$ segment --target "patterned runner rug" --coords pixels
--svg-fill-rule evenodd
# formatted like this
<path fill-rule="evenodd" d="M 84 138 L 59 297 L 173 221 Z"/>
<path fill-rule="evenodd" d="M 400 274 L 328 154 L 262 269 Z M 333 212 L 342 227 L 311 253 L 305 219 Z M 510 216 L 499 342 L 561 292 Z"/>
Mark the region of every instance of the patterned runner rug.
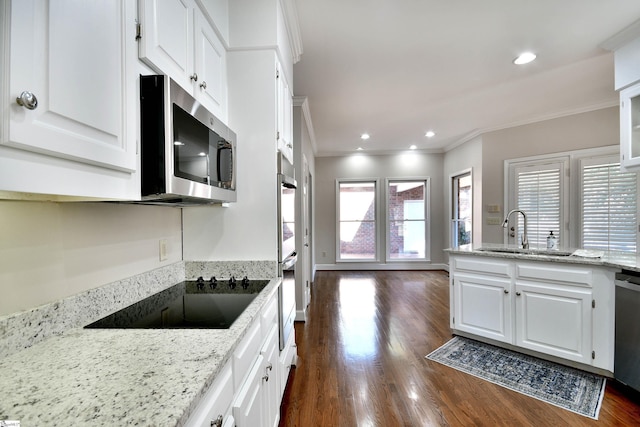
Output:
<path fill-rule="evenodd" d="M 425 357 L 427 358 L 504 387 L 593 419 L 597 419 L 605 389 L 606 379 L 600 376 L 480 342 L 457 336 Z"/>

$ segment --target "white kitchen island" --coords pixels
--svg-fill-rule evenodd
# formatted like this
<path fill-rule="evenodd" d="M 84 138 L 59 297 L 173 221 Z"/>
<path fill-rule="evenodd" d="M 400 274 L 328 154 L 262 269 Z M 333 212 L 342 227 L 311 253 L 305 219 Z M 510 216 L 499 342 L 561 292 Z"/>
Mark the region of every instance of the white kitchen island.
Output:
<path fill-rule="evenodd" d="M 611 252 L 586 252 L 587 257 L 575 255 L 575 249 L 554 251 L 538 250 L 523 250 L 515 246 L 483 244 L 464 246 L 448 249 L 450 272 L 450 325 L 454 333 L 609 376 L 613 376 L 615 323 L 615 273 L 624 269 L 640 272 L 637 255 Z"/>

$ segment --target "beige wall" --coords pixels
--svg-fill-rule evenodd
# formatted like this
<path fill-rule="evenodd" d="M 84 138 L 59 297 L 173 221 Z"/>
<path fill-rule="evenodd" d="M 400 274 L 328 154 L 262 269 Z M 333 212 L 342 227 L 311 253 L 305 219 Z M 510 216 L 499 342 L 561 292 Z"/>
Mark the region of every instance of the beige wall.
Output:
<path fill-rule="evenodd" d="M 181 223 L 181 214 L 178 208 L 102 203 L 64 203 L 0 201 L 0 312 L 0 316 L 25 310 L 160 267 L 182 260 Z M 168 260 L 159 262 L 159 239 L 167 239 Z"/>
<path fill-rule="evenodd" d="M 315 252 L 317 265 L 334 265 L 336 260 L 336 197 L 335 190 L 336 180 L 340 178 L 361 178 L 372 179 L 379 178 L 384 185 L 384 178 L 431 177 L 430 189 L 431 213 L 430 229 L 431 239 L 431 263 L 441 263 L 443 259 L 444 234 L 442 232 L 444 199 L 443 194 L 443 154 L 428 154 L 412 152 L 396 155 L 378 156 L 371 156 L 359 154 L 341 157 L 322 157 L 316 158 L 315 201 Z M 385 258 L 383 253 L 380 258 Z"/>
<path fill-rule="evenodd" d="M 619 111 L 618 106 L 604 109 L 545 121 L 487 133 L 482 135 L 482 183 L 483 223 L 487 214 L 486 209 L 487 205 L 499 205 L 503 208 L 499 214 L 490 214 L 503 216 L 510 207 L 504 207 L 504 160 L 523 157 L 554 153 L 619 144 Z M 502 243 L 504 231 L 500 225 L 484 225 L 482 231 L 483 242 Z"/>

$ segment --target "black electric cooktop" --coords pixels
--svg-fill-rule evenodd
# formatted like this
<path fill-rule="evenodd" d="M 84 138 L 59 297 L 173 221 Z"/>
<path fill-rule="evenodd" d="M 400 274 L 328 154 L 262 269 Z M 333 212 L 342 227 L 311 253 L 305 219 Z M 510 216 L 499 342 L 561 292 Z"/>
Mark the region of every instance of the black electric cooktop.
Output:
<path fill-rule="evenodd" d="M 228 329 L 233 323 L 260 292 L 270 282 L 266 280 L 237 280 L 233 279 L 216 281 L 214 277 L 207 281 L 200 278 L 196 281 L 185 281 L 153 295 L 84 327 L 91 328 L 152 329 Z"/>

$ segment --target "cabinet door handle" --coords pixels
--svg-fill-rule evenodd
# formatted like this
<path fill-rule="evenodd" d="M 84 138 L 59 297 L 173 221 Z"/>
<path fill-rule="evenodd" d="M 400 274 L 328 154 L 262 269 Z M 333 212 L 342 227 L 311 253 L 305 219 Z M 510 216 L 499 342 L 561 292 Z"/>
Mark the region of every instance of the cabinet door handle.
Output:
<path fill-rule="evenodd" d="M 36 109 L 38 105 L 38 101 L 35 95 L 28 91 L 23 91 L 16 99 L 17 104 L 26 108 L 32 110 Z"/>
<path fill-rule="evenodd" d="M 519 296 L 522 294 L 520 292 L 516 292 L 516 295 Z"/>
<path fill-rule="evenodd" d="M 206 90 L 207 86 L 206 81 L 203 81 L 200 85 L 201 88 L 205 90 Z"/>
<path fill-rule="evenodd" d="M 197 73 L 193 73 L 190 77 L 190 80 L 197 82 L 198 81 L 198 77 Z"/>

